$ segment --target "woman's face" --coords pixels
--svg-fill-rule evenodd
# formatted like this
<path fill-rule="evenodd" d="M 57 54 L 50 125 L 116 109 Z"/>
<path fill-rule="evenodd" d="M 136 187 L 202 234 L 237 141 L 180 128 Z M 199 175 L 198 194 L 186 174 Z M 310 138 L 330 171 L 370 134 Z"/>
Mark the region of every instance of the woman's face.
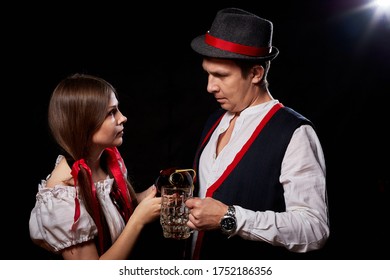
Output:
<path fill-rule="evenodd" d="M 93 145 L 103 149 L 114 146 L 120 146 L 123 141 L 124 128 L 123 124 L 128 120 L 120 111 L 118 107 L 118 101 L 114 93 L 112 91 L 106 117 L 103 123 L 99 129 L 95 132 L 92 138 L 92 143 Z"/>

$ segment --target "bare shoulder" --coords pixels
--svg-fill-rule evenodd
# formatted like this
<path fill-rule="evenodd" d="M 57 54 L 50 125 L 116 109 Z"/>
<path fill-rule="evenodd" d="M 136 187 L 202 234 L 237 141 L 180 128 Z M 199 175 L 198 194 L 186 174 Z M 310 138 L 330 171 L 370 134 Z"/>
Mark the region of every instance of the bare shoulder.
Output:
<path fill-rule="evenodd" d="M 71 174 L 71 169 L 66 160 L 63 156 L 62 158 L 60 158 L 47 181 L 46 187 L 51 188 L 55 187 L 57 185 L 73 185 L 73 180 Z"/>

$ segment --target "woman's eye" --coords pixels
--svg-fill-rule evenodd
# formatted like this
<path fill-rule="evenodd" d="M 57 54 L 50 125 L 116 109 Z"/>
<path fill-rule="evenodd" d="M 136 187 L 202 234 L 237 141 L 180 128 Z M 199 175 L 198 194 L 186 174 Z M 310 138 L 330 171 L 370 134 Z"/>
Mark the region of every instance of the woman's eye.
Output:
<path fill-rule="evenodd" d="M 114 109 L 108 112 L 108 116 L 114 116 L 116 114 L 117 110 L 118 109 Z"/>

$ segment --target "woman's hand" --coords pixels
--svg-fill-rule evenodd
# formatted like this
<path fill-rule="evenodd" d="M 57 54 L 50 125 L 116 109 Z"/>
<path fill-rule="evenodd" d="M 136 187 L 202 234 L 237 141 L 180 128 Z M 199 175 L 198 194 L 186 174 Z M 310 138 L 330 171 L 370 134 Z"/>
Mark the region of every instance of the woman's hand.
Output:
<path fill-rule="evenodd" d="M 151 185 L 150 187 L 143 191 L 139 193 L 136 193 L 138 203 L 139 203 L 152 192 L 156 189 L 155 185 Z"/>
<path fill-rule="evenodd" d="M 133 214 L 135 219 L 136 218 L 144 224 L 150 223 L 160 216 L 161 202 L 161 197 L 156 197 L 157 192 L 157 188 L 153 185 L 152 186 L 148 188 L 148 189 L 141 193 L 140 192 L 142 200 L 139 200 L 139 203 L 135 210 Z M 137 198 L 139 197 L 137 194 Z"/>

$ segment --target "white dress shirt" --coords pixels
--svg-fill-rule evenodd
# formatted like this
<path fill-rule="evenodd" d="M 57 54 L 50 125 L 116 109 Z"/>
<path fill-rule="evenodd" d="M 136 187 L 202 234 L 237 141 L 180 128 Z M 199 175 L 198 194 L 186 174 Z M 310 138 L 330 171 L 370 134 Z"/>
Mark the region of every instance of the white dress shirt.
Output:
<path fill-rule="evenodd" d="M 319 140 L 313 128 L 309 125 L 301 125 L 294 133 L 288 146 L 282 163 L 280 181 L 283 186 L 286 208 L 286 212 L 263 211 L 254 211 L 235 205 L 237 222 L 237 231 L 232 235 L 238 235 L 245 239 L 267 242 L 276 246 L 283 246 L 294 252 L 304 252 L 320 248 L 326 240 L 329 234 L 329 226 L 325 175 L 326 171 L 323 151 Z M 204 198 L 207 190 L 223 173 L 227 167 L 233 160 L 237 153 L 248 140 L 259 123 L 278 100 L 273 100 L 254 106 L 249 107 L 240 113 L 236 120 L 230 140 L 217 157 L 216 154 L 217 142 L 220 134 L 226 131 L 234 114 L 227 112 L 211 136 L 201 155 L 199 165 L 199 197 Z M 193 249 L 198 232 L 194 231 Z"/>

